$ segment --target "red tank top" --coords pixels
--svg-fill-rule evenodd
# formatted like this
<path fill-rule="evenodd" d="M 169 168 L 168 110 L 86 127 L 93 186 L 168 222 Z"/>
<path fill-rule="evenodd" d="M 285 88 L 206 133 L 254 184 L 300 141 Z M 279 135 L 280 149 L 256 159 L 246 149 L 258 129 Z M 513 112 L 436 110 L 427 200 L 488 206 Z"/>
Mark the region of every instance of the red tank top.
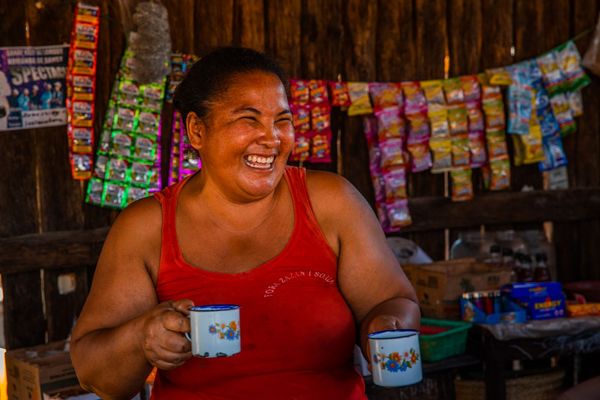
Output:
<path fill-rule="evenodd" d="M 163 215 L 161 255 L 157 286 L 159 302 L 188 298 L 196 304 L 234 303 L 240 305 L 241 354 L 225 358 L 203 359 L 194 357 L 177 369 L 158 372 L 152 394 L 152 400 L 248 399 L 366 399 L 363 379 L 353 366 L 353 348 L 356 336 L 353 316 L 337 285 L 337 260 L 318 224 L 311 207 L 306 186 L 304 169 L 288 167 L 284 176 L 291 191 L 294 208 L 294 230 L 286 246 L 277 256 L 250 271 L 234 274 L 214 272 L 192 266 L 185 262 L 176 238 L 175 225 L 175 213 L 178 195 L 185 182 L 181 182 L 155 195 L 162 205 Z"/>

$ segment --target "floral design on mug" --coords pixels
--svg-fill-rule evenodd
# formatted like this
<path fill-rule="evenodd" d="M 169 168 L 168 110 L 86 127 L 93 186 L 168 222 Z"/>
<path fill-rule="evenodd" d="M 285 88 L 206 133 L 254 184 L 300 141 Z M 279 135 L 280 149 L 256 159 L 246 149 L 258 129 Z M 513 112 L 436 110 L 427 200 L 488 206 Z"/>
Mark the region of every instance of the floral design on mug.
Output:
<path fill-rule="evenodd" d="M 208 329 L 209 333 L 213 335 L 218 335 L 218 339 L 229 340 L 235 340 L 240 338 L 240 332 L 238 323 L 236 321 L 232 321 L 227 324 L 223 323 L 210 324 Z"/>
<path fill-rule="evenodd" d="M 397 352 L 393 352 L 389 354 L 377 353 L 373 356 L 373 360 L 375 363 L 379 363 L 382 370 L 387 370 L 391 372 L 405 371 L 409 368 L 412 368 L 419 359 L 419 356 L 415 349 L 411 348 L 408 352 L 404 352 L 404 354 Z"/>

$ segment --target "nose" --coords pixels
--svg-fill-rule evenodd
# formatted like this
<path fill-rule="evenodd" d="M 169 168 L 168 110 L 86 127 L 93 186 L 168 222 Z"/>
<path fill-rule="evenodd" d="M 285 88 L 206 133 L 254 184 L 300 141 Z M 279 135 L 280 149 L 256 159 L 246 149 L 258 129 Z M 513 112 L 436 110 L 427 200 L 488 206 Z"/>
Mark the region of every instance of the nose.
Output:
<path fill-rule="evenodd" d="M 259 139 L 259 144 L 263 145 L 270 148 L 278 147 L 281 142 L 279 132 L 272 123 L 271 125 L 265 126 Z"/>

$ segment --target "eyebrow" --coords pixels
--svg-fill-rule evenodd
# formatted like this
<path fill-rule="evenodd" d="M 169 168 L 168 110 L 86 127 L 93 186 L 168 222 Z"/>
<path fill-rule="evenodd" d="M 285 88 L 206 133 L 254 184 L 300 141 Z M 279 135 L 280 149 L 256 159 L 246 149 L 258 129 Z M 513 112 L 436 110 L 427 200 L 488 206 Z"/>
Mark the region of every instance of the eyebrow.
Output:
<path fill-rule="evenodd" d="M 259 115 L 262 114 L 260 111 L 255 108 L 246 106 L 244 106 L 233 110 L 233 114 L 238 114 L 246 112 L 248 112 Z M 285 114 L 291 114 L 290 110 L 286 108 L 279 112 L 277 115 L 278 116 Z"/>

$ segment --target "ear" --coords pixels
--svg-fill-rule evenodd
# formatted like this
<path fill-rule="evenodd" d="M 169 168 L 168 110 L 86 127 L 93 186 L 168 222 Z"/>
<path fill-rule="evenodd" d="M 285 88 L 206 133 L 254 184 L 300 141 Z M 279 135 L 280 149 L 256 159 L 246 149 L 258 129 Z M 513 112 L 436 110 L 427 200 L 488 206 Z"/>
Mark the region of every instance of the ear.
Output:
<path fill-rule="evenodd" d="M 206 124 L 199 118 L 195 112 L 188 113 L 185 123 L 186 125 L 186 130 L 190 143 L 195 150 L 199 151 L 202 149 L 206 136 Z"/>

